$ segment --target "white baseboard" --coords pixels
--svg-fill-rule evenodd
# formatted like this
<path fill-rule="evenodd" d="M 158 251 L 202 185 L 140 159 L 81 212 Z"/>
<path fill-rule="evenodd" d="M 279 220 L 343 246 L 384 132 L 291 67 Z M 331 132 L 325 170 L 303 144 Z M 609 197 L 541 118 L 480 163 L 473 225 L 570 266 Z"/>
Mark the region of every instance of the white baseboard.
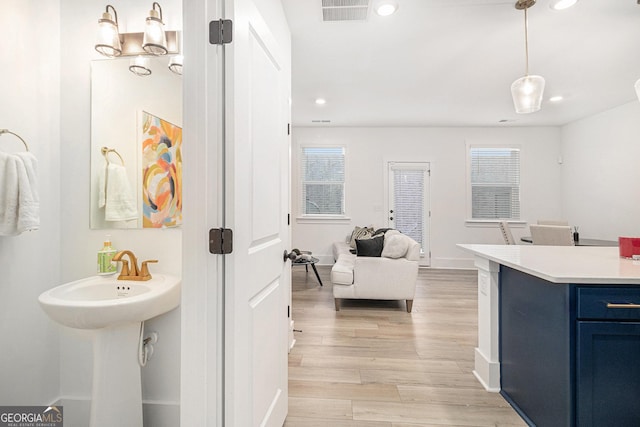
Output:
<path fill-rule="evenodd" d="M 143 400 L 143 419 L 144 427 L 174 427 L 180 425 L 180 402 Z M 64 427 L 87 427 L 89 424 L 91 400 L 89 397 L 63 396 L 51 404 L 63 407 L 64 423 Z"/>
<path fill-rule="evenodd" d="M 500 362 L 492 362 L 488 360 L 480 350 L 479 348 L 475 348 L 475 366 L 473 373 L 487 391 L 492 392 L 500 392 Z"/>

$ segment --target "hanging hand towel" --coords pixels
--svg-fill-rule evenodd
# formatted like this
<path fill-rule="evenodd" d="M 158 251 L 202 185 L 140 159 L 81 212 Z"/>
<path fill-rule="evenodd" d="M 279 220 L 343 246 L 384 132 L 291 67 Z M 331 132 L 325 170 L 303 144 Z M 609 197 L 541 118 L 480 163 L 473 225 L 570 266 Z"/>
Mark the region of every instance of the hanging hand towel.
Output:
<path fill-rule="evenodd" d="M 17 235 L 25 231 L 37 230 L 39 226 L 39 201 L 37 189 L 37 160 L 30 152 L 16 154 L 0 153 L 0 235 L 8 236 Z"/>
<path fill-rule="evenodd" d="M 136 206 L 136 200 L 130 186 L 125 167 L 120 165 L 110 163 L 107 165 L 106 176 L 106 186 L 104 186 L 106 194 L 105 199 L 105 221 L 123 221 L 137 219 L 138 216 Z"/>
<path fill-rule="evenodd" d="M 18 173 L 18 164 L 21 163 L 18 157 L 12 154 L 0 152 L 0 236 L 10 236 L 18 234 L 18 214 L 19 196 Z"/>
<path fill-rule="evenodd" d="M 39 205 L 39 197 L 37 189 L 38 182 L 37 177 L 37 160 L 31 152 L 21 152 L 16 154 L 21 161 L 23 167 L 18 166 L 19 176 L 19 201 L 18 224 L 18 232 L 38 230 L 40 224 Z"/>

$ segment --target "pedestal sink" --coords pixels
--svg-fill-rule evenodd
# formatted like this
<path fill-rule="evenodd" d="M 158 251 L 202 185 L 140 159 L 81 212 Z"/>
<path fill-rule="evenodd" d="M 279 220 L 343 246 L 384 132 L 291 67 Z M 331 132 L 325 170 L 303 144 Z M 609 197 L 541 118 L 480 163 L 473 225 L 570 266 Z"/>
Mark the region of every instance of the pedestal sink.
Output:
<path fill-rule="evenodd" d="M 52 320 L 66 327 L 93 330 L 93 380 L 90 427 L 122 426 L 142 427 L 142 401 L 140 367 L 137 358 L 140 334 L 141 322 L 167 312 L 177 307 L 180 302 L 181 279 L 168 275 L 154 274 L 152 279 L 144 281 L 117 280 L 116 276 L 95 276 L 60 285 L 39 295 L 39 304 Z"/>

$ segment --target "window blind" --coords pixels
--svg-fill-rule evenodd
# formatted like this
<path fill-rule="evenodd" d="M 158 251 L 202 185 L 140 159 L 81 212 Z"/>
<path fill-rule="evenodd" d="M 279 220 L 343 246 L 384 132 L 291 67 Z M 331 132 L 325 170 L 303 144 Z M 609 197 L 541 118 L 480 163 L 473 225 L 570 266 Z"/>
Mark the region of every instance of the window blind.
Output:
<path fill-rule="evenodd" d="M 413 239 L 423 247 L 424 225 L 424 201 L 425 171 L 422 169 L 400 169 L 393 168 L 393 195 L 395 228 Z"/>
<path fill-rule="evenodd" d="M 470 167 L 472 219 L 520 219 L 520 150 L 515 148 L 470 148 Z"/>
<path fill-rule="evenodd" d="M 344 215 L 345 211 L 344 206 L 345 147 L 302 147 L 301 163 L 302 191 L 301 198 L 302 214 L 307 215 Z"/>

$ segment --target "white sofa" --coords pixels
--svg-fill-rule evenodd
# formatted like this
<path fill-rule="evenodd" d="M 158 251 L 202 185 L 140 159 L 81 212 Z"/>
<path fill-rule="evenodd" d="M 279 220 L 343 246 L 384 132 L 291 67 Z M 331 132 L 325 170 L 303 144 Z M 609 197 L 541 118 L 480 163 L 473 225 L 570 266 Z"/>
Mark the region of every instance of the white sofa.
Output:
<path fill-rule="evenodd" d="M 407 249 L 405 254 L 397 258 L 398 252 L 392 254 L 394 259 L 386 256 L 374 257 L 357 256 L 350 252 L 349 242 L 334 242 L 333 247 L 333 253 L 336 260 L 331 272 L 331 278 L 336 311 L 340 310 L 341 299 L 369 299 L 392 300 L 406 300 L 406 306 L 407 312 L 411 312 L 416 286 L 420 253 L 420 245 L 408 236 L 400 234 L 394 234 L 406 240 Z M 385 236 L 385 246 L 383 254 L 387 248 L 387 241 L 395 241 L 399 239 Z"/>

